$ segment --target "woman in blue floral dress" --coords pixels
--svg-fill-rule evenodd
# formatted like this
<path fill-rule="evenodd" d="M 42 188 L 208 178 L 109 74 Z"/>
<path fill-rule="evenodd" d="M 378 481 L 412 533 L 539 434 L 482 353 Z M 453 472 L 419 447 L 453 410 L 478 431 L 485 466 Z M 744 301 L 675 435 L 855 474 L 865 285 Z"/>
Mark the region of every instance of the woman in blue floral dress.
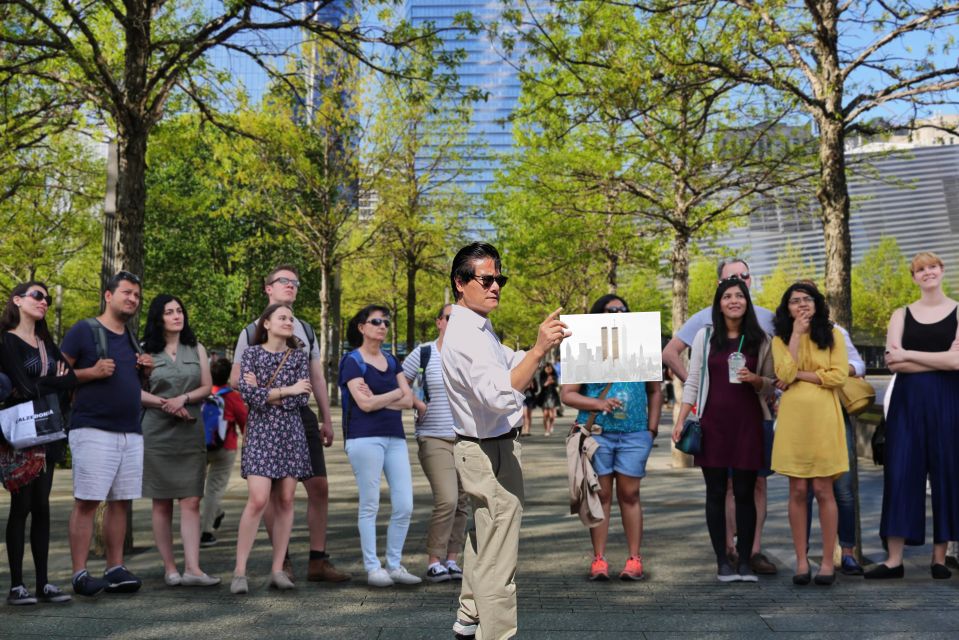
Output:
<path fill-rule="evenodd" d="M 242 355 L 239 391 L 250 409 L 241 460 L 241 474 L 248 482 L 249 496 L 239 524 L 236 567 L 231 587 L 233 593 L 247 593 L 246 565 L 263 514 L 268 503 L 272 501 L 274 520 L 272 536 L 273 551 L 271 586 L 281 589 L 291 589 L 295 586 L 282 569 L 291 533 L 293 520 L 293 502 L 297 479 L 312 476 L 312 470 L 306 438 L 300 416 L 300 407 L 307 404 L 311 388 L 306 357 L 293 333 L 294 317 L 292 309 L 283 303 L 268 306 L 258 321 L 251 346 Z"/>

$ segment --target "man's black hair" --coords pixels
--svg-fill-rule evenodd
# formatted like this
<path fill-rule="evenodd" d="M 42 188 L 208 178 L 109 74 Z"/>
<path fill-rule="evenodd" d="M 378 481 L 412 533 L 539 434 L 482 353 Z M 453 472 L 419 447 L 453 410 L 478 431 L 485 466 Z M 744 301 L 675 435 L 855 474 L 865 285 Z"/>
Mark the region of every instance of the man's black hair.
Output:
<path fill-rule="evenodd" d="M 140 278 L 134 274 L 128 271 L 119 271 L 109 279 L 106 284 L 105 291 L 108 291 L 114 294 L 121 281 L 127 281 L 136 285 L 142 289 L 142 283 Z"/>
<path fill-rule="evenodd" d="M 457 280 L 465 284 L 474 277 L 473 262 L 490 258 L 494 261 L 494 265 L 497 272 L 501 271 L 501 261 L 499 252 L 490 244 L 482 242 L 474 242 L 461 248 L 454 257 L 451 268 L 450 277 L 450 284 L 456 300 L 460 298 L 461 294 L 457 289 L 456 284 Z"/>

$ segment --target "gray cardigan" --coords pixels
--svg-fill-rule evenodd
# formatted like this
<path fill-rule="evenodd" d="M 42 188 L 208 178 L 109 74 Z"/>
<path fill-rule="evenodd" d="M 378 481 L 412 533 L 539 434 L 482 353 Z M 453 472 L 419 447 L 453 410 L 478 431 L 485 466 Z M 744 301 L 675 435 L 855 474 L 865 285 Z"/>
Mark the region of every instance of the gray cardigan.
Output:
<path fill-rule="evenodd" d="M 702 388 L 702 403 L 697 409 L 697 415 L 702 416 L 707 403 L 709 391 L 709 375 L 708 366 L 703 368 L 705 342 L 705 357 L 708 362 L 710 346 L 705 340 L 706 330 L 713 327 L 703 327 L 696 335 L 691 348 L 689 374 L 683 388 L 682 402 L 691 405 L 695 405 L 698 398 L 700 385 Z M 758 373 L 763 379 L 762 388 L 757 392 L 765 421 L 772 419 L 767 400 L 773 397 L 775 389 L 774 385 L 775 373 L 773 359 L 771 353 L 771 341 L 767 336 L 760 347 L 758 355 Z M 702 371 L 702 380 L 699 379 Z"/>

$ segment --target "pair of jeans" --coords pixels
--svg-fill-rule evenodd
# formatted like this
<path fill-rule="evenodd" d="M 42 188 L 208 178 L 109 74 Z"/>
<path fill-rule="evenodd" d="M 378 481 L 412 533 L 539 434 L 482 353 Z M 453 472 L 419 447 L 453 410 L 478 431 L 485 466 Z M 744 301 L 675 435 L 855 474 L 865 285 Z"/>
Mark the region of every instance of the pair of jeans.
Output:
<path fill-rule="evenodd" d="M 402 552 L 410 523 L 413 506 L 413 495 L 411 471 L 406 439 L 394 437 L 362 437 L 346 439 L 345 449 L 353 470 L 359 492 L 358 522 L 364 566 L 368 573 L 382 568 L 376 549 L 376 520 L 379 507 L 381 477 L 385 475 L 389 487 L 392 510 L 387 532 L 386 547 L 386 567 L 393 570 L 401 565 Z"/>
<path fill-rule="evenodd" d="M 838 514 L 838 539 L 840 547 L 847 549 L 855 547 L 855 497 L 853 489 L 852 469 L 856 455 L 856 445 L 850 419 L 847 413 L 843 410 L 844 421 L 846 434 L 847 452 L 850 470 L 844 473 L 834 481 L 833 487 Z M 814 499 L 814 492 L 810 489 L 807 493 L 807 542 L 810 538 L 812 519 L 812 507 Z"/>

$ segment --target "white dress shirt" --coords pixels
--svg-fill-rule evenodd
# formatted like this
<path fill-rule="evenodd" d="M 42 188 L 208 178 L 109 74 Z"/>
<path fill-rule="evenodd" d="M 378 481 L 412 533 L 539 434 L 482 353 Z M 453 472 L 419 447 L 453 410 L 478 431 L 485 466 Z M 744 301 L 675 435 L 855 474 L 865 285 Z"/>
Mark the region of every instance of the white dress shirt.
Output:
<path fill-rule="evenodd" d="M 448 324 L 441 353 L 445 385 L 453 417 L 453 429 L 459 435 L 483 439 L 496 437 L 507 433 L 523 420 L 524 393 L 513 389 L 509 372 L 523 360 L 525 352 L 512 350 L 502 345 L 494 332 L 489 320 L 462 305 L 454 304 Z"/>
<path fill-rule="evenodd" d="M 847 352 L 848 361 L 849 365 L 853 367 L 855 377 L 862 377 L 866 375 L 866 366 L 860 354 L 852 342 L 850 335 L 846 329 L 834 323 L 835 328 L 839 329 L 843 336 Z"/>

